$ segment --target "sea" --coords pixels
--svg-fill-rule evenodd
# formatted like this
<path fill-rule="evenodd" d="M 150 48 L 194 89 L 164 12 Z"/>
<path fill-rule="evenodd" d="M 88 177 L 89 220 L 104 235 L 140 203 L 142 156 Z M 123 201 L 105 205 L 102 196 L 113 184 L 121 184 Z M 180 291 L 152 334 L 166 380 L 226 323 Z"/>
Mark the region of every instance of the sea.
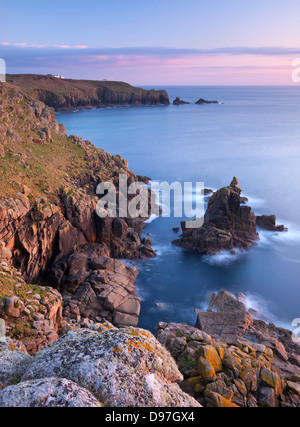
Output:
<path fill-rule="evenodd" d="M 147 222 L 144 235 L 150 234 L 158 257 L 152 259 L 129 262 L 138 268 L 139 274 L 136 284 L 137 291 L 143 302 L 139 326 L 155 332 L 158 321 L 196 324 L 196 310 L 206 310 L 210 295 L 221 290 L 226 290 L 232 293 L 243 292 L 248 299 L 249 306 L 264 314 L 269 321 L 286 328 L 292 329 L 292 322 L 300 316 L 300 84 L 289 87 L 153 87 L 167 90 L 172 102 L 177 96 L 191 104 L 178 106 L 142 106 L 120 107 L 57 113 L 57 120 L 66 126 L 68 134 L 75 134 L 91 141 L 98 147 L 127 159 L 131 170 L 159 182 L 205 182 L 205 187 L 215 190 L 229 184 L 234 176 L 238 177 L 244 196 L 248 197 L 250 205 L 256 214 L 276 214 L 278 223 L 288 227 L 288 232 L 280 233 L 260 230 L 260 241 L 249 250 L 234 255 L 226 252 L 213 256 L 204 256 L 175 247 L 171 242 L 180 235 L 172 229 L 179 226 L 184 218 L 152 218 Z M 194 105 L 199 98 L 218 100 L 220 104 Z"/>

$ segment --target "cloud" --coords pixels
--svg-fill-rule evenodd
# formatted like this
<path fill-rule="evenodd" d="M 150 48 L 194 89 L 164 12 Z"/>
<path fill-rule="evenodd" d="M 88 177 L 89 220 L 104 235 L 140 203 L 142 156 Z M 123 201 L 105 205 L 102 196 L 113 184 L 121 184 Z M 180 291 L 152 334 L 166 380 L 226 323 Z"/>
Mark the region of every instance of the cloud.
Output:
<path fill-rule="evenodd" d="M 158 47 L 91 48 L 85 45 L 78 45 L 74 46 L 62 44 L 49 46 L 37 45 L 29 45 L 25 43 L 18 43 L 18 45 L 10 45 L 6 42 L 0 43 L 0 57 L 5 59 L 9 73 L 40 73 L 59 72 L 70 77 L 83 77 L 98 78 L 100 74 L 116 79 L 124 79 L 127 75 L 129 77 L 149 75 L 149 81 L 151 76 L 172 76 L 172 80 L 177 79 L 176 70 L 178 75 L 194 76 L 195 81 L 200 81 L 201 76 L 219 74 L 220 79 L 226 75 L 242 76 L 248 74 L 259 74 L 265 78 L 281 74 L 282 82 L 290 83 L 291 60 L 300 56 L 300 48 L 278 47 L 221 47 L 213 49 L 193 49 Z"/>
<path fill-rule="evenodd" d="M 23 47 L 27 47 L 25 55 L 50 57 L 61 56 L 109 56 L 113 57 L 118 56 L 135 56 L 159 58 L 163 57 L 168 58 L 186 57 L 190 56 L 225 55 L 237 56 L 244 55 L 267 56 L 291 56 L 300 55 L 300 48 L 276 47 L 225 47 L 209 49 L 196 49 L 178 48 L 156 47 L 132 47 L 110 48 L 91 48 L 85 45 L 69 46 L 71 45 L 59 45 L 47 46 L 29 45 L 26 43 L 17 43 L 12 47 L 6 42 L 2 42 L 3 50 L 2 54 L 13 56 L 22 53 L 18 48 Z"/>

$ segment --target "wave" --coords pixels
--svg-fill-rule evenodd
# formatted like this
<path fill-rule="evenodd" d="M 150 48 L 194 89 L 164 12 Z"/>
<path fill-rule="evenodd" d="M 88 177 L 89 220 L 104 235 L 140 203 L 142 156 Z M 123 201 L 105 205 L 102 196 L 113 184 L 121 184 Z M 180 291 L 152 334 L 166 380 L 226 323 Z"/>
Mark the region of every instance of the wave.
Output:
<path fill-rule="evenodd" d="M 299 226 L 298 226 L 293 223 L 278 219 L 277 222 L 279 224 L 283 224 L 287 227 L 288 231 L 281 232 L 271 231 L 259 228 L 259 232 L 260 238 L 259 244 L 267 246 L 273 245 L 278 242 L 288 244 L 299 244 L 300 240 L 300 230 Z"/>
<path fill-rule="evenodd" d="M 218 254 L 214 255 L 203 255 L 201 259 L 203 262 L 208 264 L 212 266 L 222 267 L 223 266 L 229 266 L 238 261 L 240 261 L 241 257 L 242 257 L 246 256 L 246 252 L 239 249 L 235 249 L 236 254 L 234 254 L 228 251 L 223 251 Z"/>
<path fill-rule="evenodd" d="M 252 309 L 258 312 L 257 316 L 252 314 L 253 318 L 259 320 L 263 320 L 267 323 L 273 323 L 277 326 L 290 330 L 292 329 L 292 325 L 279 319 L 274 315 L 269 307 L 269 303 L 266 299 L 259 295 L 249 292 L 245 292 L 244 294 L 247 300 L 246 306 L 247 310 Z M 258 315 L 262 313 L 263 316 Z"/>
<path fill-rule="evenodd" d="M 270 308 L 270 302 L 260 295 L 252 292 L 246 291 L 242 293 L 246 296 L 246 301 L 243 301 L 248 311 L 252 309 L 251 316 L 256 320 L 263 320 L 266 324 L 273 323 L 278 327 L 281 327 L 288 330 L 292 330 L 291 324 L 281 320 L 274 314 Z M 202 301 L 197 307 L 197 311 L 206 312 L 209 307 L 209 303 L 211 299 L 213 293 L 217 294 L 221 291 L 220 290 L 210 291 L 206 296 L 205 301 Z M 235 297 L 234 293 L 230 292 L 234 297 Z"/>
<path fill-rule="evenodd" d="M 173 245 L 171 243 L 169 244 L 161 244 L 153 245 L 152 247 L 156 252 L 158 257 L 159 257 L 168 253 L 177 252 L 178 250 L 178 248 Z M 158 258 L 156 257 L 157 258 L 153 258 L 153 262 L 154 261 Z"/>
<path fill-rule="evenodd" d="M 159 218 L 159 216 L 154 214 L 151 214 L 151 215 L 148 220 L 145 221 L 145 224 L 149 224 L 153 222 L 154 221 Z"/>
<path fill-rule="evenodd" d="M 255 209 L 255 208 L 259 208 L 265 205 L 266 203 L 267 202 L 263 199 L 255 197 L 250 195 L 244 194 L 242 194 L 242 197 L 246 197 L 248 200 L 249 201 L 245 204 L 248 205 Z"/>

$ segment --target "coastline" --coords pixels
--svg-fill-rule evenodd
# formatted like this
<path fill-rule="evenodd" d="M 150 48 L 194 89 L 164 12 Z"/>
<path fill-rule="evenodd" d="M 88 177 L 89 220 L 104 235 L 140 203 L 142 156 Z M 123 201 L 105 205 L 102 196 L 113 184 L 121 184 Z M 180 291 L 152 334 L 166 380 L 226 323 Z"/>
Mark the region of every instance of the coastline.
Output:
<path fill-rule="evenodd" d="M 77 163 L 84 158 L 90 174 L 77 175 L 76 181 L 64 179 L 64 187 L 58 190 L 56 203 L 53 198 L 57 189 L 46 190 L 42 196 L 35 194 L 25 185 L 14 199 L 3 199 L 1 203 L 1 262 L 1 280 L 4 284 L 8 274 L 14 281 L 7 283 L 8 292 L 0 309 L 1 316 L 6 320 L 8 333 L 14 331 L 13 340 L 19 338 L 22 342 L 4 339 L 0 347 L 0 358 L 17 355 L 20 348 L 24 359 L 18 372 L 21 382 L 14 387 L 12 377 L 6 375 L 0 382 L 0 406 L 12 396 L 21 398 L 23 387 L 31 387 L 35 390 L 46 386 L 44 380 L 58 373 L 57 366 L 64 366 L 60 374 L 66 381 L 75 381 L 69 387 L 85 387 L 91 393 L 89 403 L 95 397 L 108 406 L 112 404 L 112 391 L 115 386 L 125 388 L 121 376 L 110 376 L 111 370 L 127 369 L 126 379 L 131 378 L 134 363 L 131 355 L 139 354 L 138 378 L 128 385 L 126 393 L 117 395 L 117 406 L 137 406 L 139 401 L 129 392 L 133 387 L 138 389 L 145 405 L 186 406 L 298 406 L 298 374 L 300 366 L 300 351 L 291 340 L 291 332 L 255 319 L 255 313 L 246 310 L 241 294 L 238 299 L 223 291 L 213 297 L 220 300 L 217 306 L 214 301 L 206 312 L 197 312 L 198 328 L 163 322 L 159 324 L 158 340 L 147 331 L 137 328 L 141 305 L 134 286 L 137 270 L 118 258 L 138 259 L 154 255 L 149 239 L 143 241 L 141 234 L 144 228 L 144 221 L 127 223 L 121 219 L 96 222 L 93 214 L 95 207 L 94 184 L 108 178 L 115 182 L 119 170 L 126 171 L 131 183 L 140 178 L 128 169 L 128 162 L 118 155 L 112 156 L 87 141 L 72 135 L 67 137 L 65 127 L 56 123 L 53 110 L 26 97 L 26 108 L 23 103 L 24 95 L 8 86 L 13 93 L 6 93 L 3 85 L 1 93 L 8 107 L 12 102 L 25 123 L 40 120 L 40 128 L 34 130 L 40 138 L 25 140 L 18 127 L 14 126 L 10 142 L 29 146 L 32 154 L 36 143 L 39 150 L 58 149 L 62 142 L 71 150 L 80 151 Z M 57 290 L 26 284 L 15 267 L 20 263 L 27 282 L 39 277 L 39 267 L 43 267 L 42 258 L 50 260 L 44 275 Z M 77 374 L 82 368 L 80 358 L 76 367 L 68 365 L 68 359 L 78 356 L 78 350 L 83 353 L 90 367 L 80 379 Z M 90 384 L 86 376 L 101 360 L 104 367 Z M 167 366 L 172 366 L 173 373 L 160 370 L 161 358 Z M 226 190 L 239 193 L 236 178 Z M 169 380 L 172 392 L 166 395 L 163 386 Z M 7 213 L 11 216 L 10 234 L 7 238 Z M 10 368 L 16 377 L 16 367 L 9 357 Z M 58 387 L 57 380 L 50 378 L 48 385 Z M 25 319 L 31 330 L 20 329 Z M 109 378 L 108 385 L 104 392 L 100 385 Z M 16 290 L 29 286 L 26 295 Z M 25 249 L 31 256 L 28 263 L 25 259 Z M 32 316 L 30 308 L 33 298 L 35 308 Z M 42 259 L 36 258 L 36 247 L 42 250 L 37 254 Z M 149 380 L 153 387 L 149 398 Z M 144 358 L 148 371 L 143 372 Z M 50 204 L 44 194 L 51 195 Z M 38 332 L 34 338 L 31 334 L 33 330 Z M 165 347 L 171 352 L 173 358 L 166 352 Z M 55 236 L 55 230 L 59 230 L 59 236 Z M 8 153 L 5 145 L 4 158 Z M 51 240 L 42 240 L 45 235 Z M 55 309 L 50 305 L 55 300 Z M 35 383 L 39 378 L 43 383 Z"/>

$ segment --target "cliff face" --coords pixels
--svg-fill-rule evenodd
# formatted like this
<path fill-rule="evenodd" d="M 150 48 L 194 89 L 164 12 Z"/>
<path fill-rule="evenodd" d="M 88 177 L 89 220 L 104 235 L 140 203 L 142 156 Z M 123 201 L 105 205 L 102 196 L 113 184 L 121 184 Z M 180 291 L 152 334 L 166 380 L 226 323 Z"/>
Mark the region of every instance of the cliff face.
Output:
<path fill-rule="evenodd" d="M 146 90 L 134 87 L 126 83 L 121 82 L 97 81 L 63 79 L 58 79 L 53 77 L 37 75 L 7 75 L 7 81 L 20 87 L 22 91 L 36 99 L 57 110 L 73 110 L 83 108 L 99 108 L 109 106 L 134 105 L 170 105 L 169 97 L 166 91 Z"/>
<path fill-rule="evenodd" d="M 0 245 L 11 252 L 10 263 L 21 272 L 27 282 L 36 283 L 42 280 L 44 284 L 54 287 L 74 298 L 70 304 L 65 300 L 65 311 L 72 323 L 79 327 L 91 320 L 109 319 L 117 325 L 137 325 L 140 309 L 140 299 L 134 294 L 134 284 L 137 272 L 126 267 L 121 261 L 116 266 L 110 257 L 133 259 L 156 256 L 148 242 L 142 242 L 140 237 L 144 224 L 143 219 L 99 218 L 95 212 L 98 199 L 94 193 L 98 182 L 109 181 L 118 186 L 119 174 L 127 175 L 128 185 L 138 180 L 137 176 L 129 170 L 127 162 L 118 155 L 111 156 L 91 143 L 73 135 L 67 136 L 63 125 L 57 123 L 53 109 L 21 92 L 16 86 L 6 83 L 0 85 Z M 0 276 L 0 289 L 3 284 Z M 101 263 L 99 257 L 105 258 Z"/>

